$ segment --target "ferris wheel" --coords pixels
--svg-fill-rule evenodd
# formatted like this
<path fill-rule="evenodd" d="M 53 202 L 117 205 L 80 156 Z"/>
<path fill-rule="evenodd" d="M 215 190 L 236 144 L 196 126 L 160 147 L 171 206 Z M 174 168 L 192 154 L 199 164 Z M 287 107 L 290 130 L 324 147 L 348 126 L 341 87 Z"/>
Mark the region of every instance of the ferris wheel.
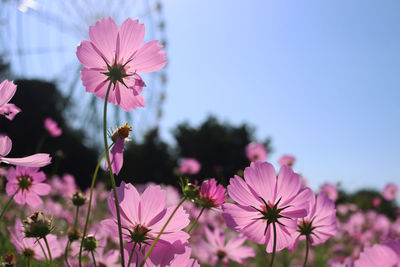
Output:
<path fill-rule="evenodd" d="M 165 23 L 161 0 L 0 0 L 0 56 L 10 65 L 12 74 L 18 78 L 44 79 L 55 83 L 67 99 L 66 114 L 72 127 L 77 128 L 85 127 L 96 131 L 101 127 L 103 103 L 93 95 L 86 93 L 80 79 L 80 71 L 82 67 L 75 56 L 76 48 L 82 40 L 89 40 L 88 31 L 90 26 L 103 17 L 112 17 L 119 26 L 128 17 L 138 20 L 146 25 L 146 32 L 145 41 L 156 39 L 165 46 L 166 42 Z M 165 98 L 165 89 L 167 81 L 167 70 L 165 68 L 155 73 L 142 75 L 147 85 L 142 92 L 146 102 L 146 107 L 128 113 L 116 107 L 110 115 L 109 120 L 109 126 L 117 126 L 126 122 L 133 123 L 135 135 L 139 136 L 147 130 L 156 127 L 162 115 L 162 105 Z"/>

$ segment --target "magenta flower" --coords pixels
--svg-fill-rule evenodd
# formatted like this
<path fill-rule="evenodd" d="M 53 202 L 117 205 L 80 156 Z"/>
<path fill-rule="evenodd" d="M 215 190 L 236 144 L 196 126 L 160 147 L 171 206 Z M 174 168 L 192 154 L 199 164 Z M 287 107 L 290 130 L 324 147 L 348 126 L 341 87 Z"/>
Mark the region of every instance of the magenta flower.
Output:
<path fill-rule="evenodd" d="M 58 195 L 67 198 L 71 198 L 74 192 L 78 190 L 78 188 L 75 182 L 75 179 L 73 175 L 67 173 L 63 175 L 61 179 L 57 176 L 52 178 L 50 182 L 51 182 L 52 191 L 51 193 L 56 196 Z"/>
<path fill-rule="evenodd" d="M 229 227 L 242 233 L 252 240 L 259 244 L 266 243 L 266 252 L 273 252 L 273 242 L 274 238 L 272 226 L 269 224 L 274 223 L 276 227 L 276 251 L 282 250 L 293 243 L 293 235 L 297 229 L 297 219 L 305 217 L 308 213 L 309 205 L 308 203 L 312 197 L 313 193 L 310 188 L 302 188 L 300 176 L 292 171 L 291 167 L 282 166 L 277 179 L 273 165 L 266 162 L 255 162 L 245 169 L 244 174 L 244 179 L 238 176 L 230 179 L 230 184 L 228 187 L 229 196 L 239 204 L 233 204 L 227 203 L 223 204 L 223 215 Z"/>
<path fill-rule="evenodd" d="M 296 160 L 296 158 L 294 156 L 290 155 L 284 155 L 279 158 L 278 163 L 281 167 L 285 165 L 291 167 L 293 166 Z"/>
<path fill-rule="evenodd" d="M 153 72 L 162 68 L 166 63 L 166 52 L 162 51 L 163 46 L 159 45 L 156 40 L 142 44 L 145 32 L 145 26 L 137 20 L 133 20 L 129 18 L 124 21 L 119 29 L 112 18 L 103 18 L 94 25 L 89 28 L 89 33 L 90 41 L 82 41 L 76 52 L 78 58 L 84 67 L 81 72 L 81 78 L 87 92 L 93 93 L 98 97 L 105 99 L 108 84 L 111 82 L 115 85 L 115 89 L 110 91 L 108 102 L 119 106 L 126 111 L 145 106 L 145 101 L 141 95 L 142 89 L 145 85 L 142 78 L 137 74 Z"/>
<path fill-rule="evenodd" d="M 31 255 L 33 259 L 41 260 L 45 259 L 43 252 L 40 245 L 41 245 L 45 248 L 46 246 L 43 240 L 36 241 L 36 238 L 29 238 L 25 237 L 23 224 L 17 219 L 13 228 L 9 226 L 8 229 L 10 233 L 11 237 L 11 242 L 15 247 L 18 253 L 22 255 Z M 58 241 L 56 236 L 52 234 L 46 235 L 51 251 L 53 258 L 60 257 L 63 253 L 63 248 Z"/>
<path fill-rule="evenodd" d="M 4 81 L 0 83 L 0 115 L 3 115 L 10 120 L 14 120 L 13 119 L 17 113 L 18 114 L 21 110 L 13 104 L 9 103 L 8 103 L 14 95 L 16 91 L 16 86 L 13 82 L 13 81 L 10 82 L 6 80 L 4 80 Z"/>
<path fill-rule="evenodd" d="M 261 143 L 256 143 L 252 142 L 246 146 L 246 155 L 249 160 L 249 161 L 253 162 L 260 161 L 265 161 L 267 158 L 267 152 L 263 144 Z"/>
<path fill-rule="evenodd" d="M 332 200 L 332 201 L 336 201 L 338 197 L 338 193 L 339 194 L 337 189 L 336 186 L 333 185 L 329 183 L 324 183 L 320 188 L 320 192 L 322 192 L 328 196 L 328 198 Z"/>
<path fill-rule="evenodd" d="M 9 164 L 21 166 L 32 167 L 42 167 L 47 165 L 51 163 L 51 158 L 48 154 L 40 153 L 25 157 L 21 158 L 8 158 L 4 156 L 6 156 L 10 153 L 12 146 L 12 142 L 10 138 L 8 136 L 0 134 L 0 163 L 3 162 Z"/>
<path fill-rule="evenodd" d="M 36 207 L 43 203 L 43 202 L 40 196 L 49 195 L 51 188 L 49 184 L 43 183 L 46 178 L 45 174 L 41 170 L 39 173 L 38 168 L 18 166 L 15 168 L 11 167 L 8 172 L 6 176 L 8 182 L 6 185 L 6 192 L 8 196 L 12 195 L 18 190 L 17 194 L 14 197 L 15 202 L 21 205 L 25 204 L 25 203 L 32 207 Z"/>
<path fill-rule="evenodd" d="M 300 239 L 305 239 L 305 236 L 309 236 L 310 241 L 313 246 L 323 243 L 330 238 L 338 233 L 338 229 L 336 215 L 336 211 L 334 202 L 327 197 L 324 193 L 319 193 L 319 194 L 316 200 L 314 194 L 309 203 L 310 207 L 309 213 L 304 218 L 298 219 L 298 230 L 299 234 L 291 248 L 295 248 L 297 245 Z"/>
<path fill-rule="evenodd" d="M 219 207 L 225 202 L 226 196 L 226 192 L 225 188 L 221 185 L 217 185 L 217 181 L 213 178 L 211 179 L 203 182 L 199 191 L 199 199 L 202 206 L 208 208 L 214 208 Z"/>
<path fill-rule="evenodd" d="M 109 154 L 110 156 L 110 161 L 112 168 L 113 173 L 117 174 L 118 175 L 123 165 L 123 159 L 124 145 L 125 141 L 129 136 L 130 130 L 131 132 L 132 127 L 127 124 L 125 125 L 117 128 L 112 135 L 111 138 L 113 140 L 114 144 Z M 108 163 L 106 160 L 105 164 L 105 168 L 108 169 Z"/>
<path fill-rule="evenodd" d="M 133 185 L 122 182 L 117 189 L 118 198 L 120 207 L 121 219 L 121 223 L 123 230 L 124 239 L 128 241 L 131 245 L 135 242 L 143 248 L 146 248 L 147 244 L 151 244 L 162 228 L 176 206 L 171 206 L 166 209 L 166 192 L 162 190 L 159 186 L 148 186 L 141 196 Z M 189 224 L 189 219 L 183 208 L 180 207 L 164 231 L 149 258 L 152 262 L 157 261 L 157 249 L 161 248 L 163 244 L 170 243 L 177 241 L 186 242 L 190 235 L 181 230 Z M 107 202 L 113 218 L 104 220 L 101 223 L 110 234 L 114 236 L 117 231 L 117 220 L 113 195 L 110 196 Z"/>
<path fill-rule="evenodd" d="M 243 265 L 246 265 L 245 258 L 250 258 L 255 256 L 255 253 L 252 247 L 248 246 L 243 246 L 243 244 L 247 239 L 243 236 L 236 236 L 227 241 L 225 231 L 217 227 L 211 232 L 208 227 L 204 227 L 206 240 L 200 239 L 198 249 L 203 251 L 197 255 L 202 255 L 202 257 L 199 257 L 200 262 L 214 266 L 221 262 L 226 266 L 228 266 L 229 259 Z"/>
<path fill-rule="evenodd" d="M 376 207 L 380 206 L 381 202 L 382 201 L 380 197 L 375 197 L 372 202 L 373 207 L 378 208 Z"/>
<path fill-rule="evenodd" d="M 192 158 L 184 158 L 181 162 L 179 169 L 180 173 L 185 174 L 193 175 L 197 174 L 200 170 L 201 169 L 201 165 L 196 159 Z"/>
<path fill-rule="evenodd" d="M 50 118 L 46 118 L 44 121 L 44 125 L 45 129 L 49 132 L 52 137 L 57 137 L 61 135 L 62 133 L 62 129 L 58 127 L 58 126 L 57 122 Z"/>
<path fill-rule="evenodd" d="M 382 196 L 388 201 L 394 200 L 398 194 L 398 188 L 395 184 L 391 183 L 388 183 L 383 190 Z"/>

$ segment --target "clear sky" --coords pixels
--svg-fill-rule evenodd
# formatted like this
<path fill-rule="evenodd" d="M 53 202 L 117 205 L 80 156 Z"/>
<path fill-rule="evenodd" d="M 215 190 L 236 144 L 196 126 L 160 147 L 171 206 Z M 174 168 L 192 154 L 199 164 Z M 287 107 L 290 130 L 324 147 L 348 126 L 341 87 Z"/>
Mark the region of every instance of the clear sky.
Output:
<path fill-rule="evenodd" d="M 268 159 L 275 165 L 278 157 L 284 153 L 294 154 L 298 160 L 294 168 L 306 177 L 314 189 L 325 181 L 334 182 L 341 181 L 346 189 L 353 190 L 363 187 L 382 189 L 385 184 L 390 181 L 400 184 L 400 1 L 339 0 L 331 1 L 273 1 L 193 0 L 189 1 L 167 0 L 164 6 L 167 25 L 169 60 L 169 82 L 162 126 L 163 137 L 170 138 L 170 129 L 179 122 L 186 120 L 196 125 L 204 120 L 209 113 L 235 124 L 247 122 L 257 127 L 256 137 L 262 139 L 270 135 L 275 152 Z"/>

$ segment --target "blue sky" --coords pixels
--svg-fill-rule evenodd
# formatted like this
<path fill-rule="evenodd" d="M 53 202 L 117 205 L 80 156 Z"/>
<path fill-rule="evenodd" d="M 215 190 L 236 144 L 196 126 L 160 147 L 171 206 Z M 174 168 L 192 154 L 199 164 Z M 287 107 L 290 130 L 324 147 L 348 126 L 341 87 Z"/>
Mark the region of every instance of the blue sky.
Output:
<path fill-rule="evenodd" d="M 294 168 L 306 177 L 314 189 L 325 181 L 336 182 L 341 181 L 345 188 L 352 190 L 363 187 L 382 189 L 389 180 L 400 185 L 400 105 L 400 1 L 226 1 L 218 0 L 187 1 L 167 0 L 164 6 L 167 25 L 169 60 L 169 82 L 162 126 L 162 135 L 170 140 L 170 130 L 177 123 L 186 120 L 197 126 L 209 113 L 235 124 L 247 122 L 257 127 L 256 137 L 261 138 L 271 136 L 274 152 L 268 159 L 276 165 L 277 158 L 284 153 L 290 153 L 299 158 Z"/>

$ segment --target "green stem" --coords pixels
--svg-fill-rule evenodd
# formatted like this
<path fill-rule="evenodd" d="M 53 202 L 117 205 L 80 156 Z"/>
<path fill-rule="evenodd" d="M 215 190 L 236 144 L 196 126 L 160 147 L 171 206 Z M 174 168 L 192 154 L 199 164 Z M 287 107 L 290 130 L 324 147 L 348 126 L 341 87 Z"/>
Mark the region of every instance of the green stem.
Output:
<path fill-rule="evenodd" d="M 200 212 L 198 216 L 197 216 L 195 220 L 190 227 L 187 232 L 189 235 L 191 231 L 197 223 L 200 217 L 205 209 L 205 207 L 203 207 Z"/>
<path fill-rule="evenodd" d="M 104 157 L 106 152 L 104 151 L 99 160 L 97 164 L 93 175 L 92 180 L 90 191 L 89 204 L 84 228 L 81 242 L 79 256 L 79 267 L 81 267 L 82 254 L 82 250 L 83 246 L 84 238 L 86 236 L 89 220 L 90 216 L 91 206 L 93 194 L 94 187 L 97 176 L 99 169 L 101 163 Z M 109 146 L 111 147 L 114 143 L 113 143 Z"/>
<path fill-rule="evenodd" d="M 93 251 L 91 251 L 91 253 L 93 261 L 94 267 L 97 267 L 95 257 Z"/>
<path fill-rule="evenodd" d="M 40 243 L 38 238 L 36 238 L 36 242 L 39 243 L 39 247 L 40 246 L 42 251 L 45 258 L 46 263 L 48 266 L 48 258 L 46 254 L 45 250 L 41 243 Z"/>
<path fill-rule="evenodd" d="M 170 216 L 162 228 L 157 236 L 153 242 L 151 246 L 147 252 L 140 266 L 143 267 L 146 261 L 153 249 L 156 244 L 164 231 L 174 215 L 178 209 L 183 203 L 186 199 L 186 197 L 183 197 L 182 199 L 171 214 Z"/>
<path fill-rule="evenodd" d="M 76 211 L 74 224 L 74 228 L 77 228 L 78 220 L 79 206 L 77 206 Z"/>
<path fill-rule="evenodd" d="M 271 267 L 273 266 L 276 250 L 276 227 L 275 222 L 271 223 L 273 224 L 273 232 L 274 236 L 273 243 L 273 249 L 272 256 L 270 264 Z"/>
<path fill-rule="evenodd" d="M 20 188 L 18 186 L 18 188 L 15 192 L 10 198 L 4 207 L 0 215 L 0 221 L 5 212 L 8 207 L 13 199 L 15 195 L 16 195 Z"/>
<path fill-rule="evenodd" d="M 53 262 L 51 253 L 49 245 L 46 237 L 42 238 L 44 239 L 48 252 L 50 266 L 54 267 L 53 266 Z"/>
<path fill-rule="evenodd" d="M 118 227 L 119 238 L 121 257 L 121 267 L 125 267 L 124 256 L 124 252 L 122 234 L 121 220 L 120 216 L 119 203 L 117 194 L 116 189 L 116 185 L 114 175 L 112 168 L 107 141 L 107 110 L 108 98 L 112 83 L 110 80 L 106 94 L 104 104 L 103 125 L 104 146 L 105 148 L 107 162 L 110 175 L 111 183 L 113 191 L 116 210 L 117 219 Z"/>
<path fill-rule="evenodd" d="M 133 254 L 135 250 L 137 242 L 135 242 L 130 254 L 128 263 L 127 267 L 129 267 L 132 260 Z"/>
<path fill-rule="evenodd" d="M 64 258 L 65 261 L 68 266 L 68 267 L 72 267 L 68 260 L 68 254 L 70 241 L 68 240 L 67 244 L 65 249 Z"/>
<path fill-rule="evenodd" d="M 31 265 L 31 258 L 29 255 L 26 260 L 27 260 L 26 265 L 28 267 L 32 266 Z"/>
<path fill-rule="evenodd" d="M 39 153 L 44 143 L 48 136 L 49 135 L 47 131 L 41 136 L 41 137 L 36 147 L 36 153 Z"/>
<path fill-rule="evenodd" d="M 303 265 L 303 267 L 305 267 L 307 263 L 309 251 L 309 247 L 310 243 L 309 245 L 310 242 L 309 235 L 306 235 L 306 252 L 305 259 Z"/>

